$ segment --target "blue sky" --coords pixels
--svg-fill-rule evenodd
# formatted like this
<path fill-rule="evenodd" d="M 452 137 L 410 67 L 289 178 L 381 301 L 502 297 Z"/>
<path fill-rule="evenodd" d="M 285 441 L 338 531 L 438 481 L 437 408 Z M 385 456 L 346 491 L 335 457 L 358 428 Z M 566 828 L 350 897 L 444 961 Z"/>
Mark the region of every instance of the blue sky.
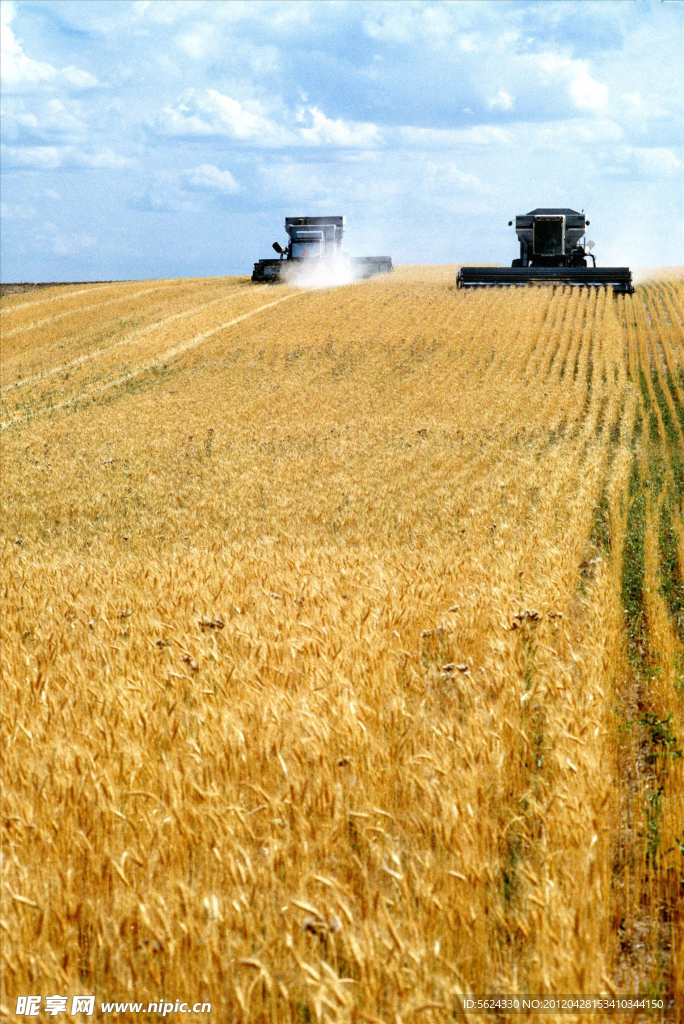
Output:
<path fill-rule="evenodd" d="M 464 0 L 460 2 L 256 0 L 2 0 L 2 280 L 77 280 L 242 274 L 283 235 L 285 215 L 341 213 L 347 217 L 346 250 L 355 255 L 391 255 L 396 262 L 510 261 L 518 252 L 508 220 L 537 206 L 566 206 L 587 210 L 598 264 L 652 266 L 684 263 L 683 132 L 684 3 L 673 0 Z"/>

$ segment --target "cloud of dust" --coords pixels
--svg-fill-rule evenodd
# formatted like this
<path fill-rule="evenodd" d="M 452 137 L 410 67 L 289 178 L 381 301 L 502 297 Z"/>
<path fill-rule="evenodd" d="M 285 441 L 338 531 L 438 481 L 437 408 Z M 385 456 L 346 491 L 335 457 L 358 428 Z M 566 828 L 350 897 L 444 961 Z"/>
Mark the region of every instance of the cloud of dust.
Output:
<path fill-rule="evenodd" d="M 634 285 L 644 284 L 654 280 L 657 275 L 657 271 L 649 268 L 635 267 L 631 271 Z"/>
<path fill-rule="evenodd" d="M 634 286 L 656 281 L 665 281 L 680 280 L 684 279 L 684 268 L 675 266 L 669 267 L 664 266 L 652 268 L 636 267 L 632 269 L 632 275 Z"/>
<path fill-rule="evenodd" d="M 291 263 L 287 268 L 287 283 L 306 290 L 319 289 L 351 284 L 361 280 L 363 276 L 359 269 L 352 259 L 346 256 L 341 255 L 333 258 L 313 258 L 296 263 Z"/>

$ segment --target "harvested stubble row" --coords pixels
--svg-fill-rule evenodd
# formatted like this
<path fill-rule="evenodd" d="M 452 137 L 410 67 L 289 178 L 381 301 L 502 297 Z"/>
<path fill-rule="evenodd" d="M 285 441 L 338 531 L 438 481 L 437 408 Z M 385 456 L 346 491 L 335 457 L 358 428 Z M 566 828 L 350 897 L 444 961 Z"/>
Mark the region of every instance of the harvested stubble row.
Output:
<path fill-rule="evenodd" d="M 29 992 L 96 993 L 99 1000 L 205 1000 L 220 1021 L 447 1020 L 454 992 L 667 992 L 684 997 L 683 828 L 684 624 L 682 490 L 684 283 L 675 273 L 638 288 L 633 298 L 567 290 L 454 292 L 452 268 L 401 268 L 392 276 L 323 292 L 255 288 L 241 279 L 132 283 L 3 300 L 3 916 L 3 1004 Z"/>

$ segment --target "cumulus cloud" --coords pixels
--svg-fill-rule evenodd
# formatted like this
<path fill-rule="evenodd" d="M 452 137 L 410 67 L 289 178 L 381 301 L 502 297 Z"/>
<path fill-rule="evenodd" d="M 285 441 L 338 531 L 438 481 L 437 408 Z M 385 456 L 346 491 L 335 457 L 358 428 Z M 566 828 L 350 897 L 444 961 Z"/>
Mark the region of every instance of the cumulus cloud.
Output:
<path fill-rule="evenodd" d="M 682 162 L 672 149 L 665 147 L 635 147 L 623 144 L 611 152 L 600 153 L 599 158 L 607 172 L 617 175 L 626 175 L 649 179 L 674 179 L 682 176 Z"/>
<path fill-rule="evenodd" d="M 643 105 L 641 93 L 638 91 L 631 93 L 624 93 L 622 97 L 628 110 L 633 113 L 641 113 L 643 109 Z"/>
<path fill-rule="evenodd" d="M 596 112 L 603 111 L 608 105 L 608 87 L 592 77 L 586 60 L 573 59 L 556 53 L 544 53 L 539 60 L 539 67 L 549 75 L 549 82 L 558 77 L 566 82 L 569 96 L 576 107 L 582 110 Z"/>
<path fill-rule="evenodd" d="M 130 209 L 148 213 L 190 213 L 197 214 L 202 212 L 202 205 L 194 200 L 175 183 L 168 183 L 161 182 L 143 191 L 137 193 L 127 201 Z"/>
<path fill-rule="evenodd" d="M 608 100 L 608 90 L 607 86 L 595 80 L 585 67 L 574 78 L 570 86 L 570 95 L 577 107 L 592 111 L 598 111 L 606 108 Z"/>
<path fill-rule="evenodd" d="M 184 136 L 225 136 L 239 142 L 266 148 L 297 146 L 334 146 L 344 148 L 370 148 L 381 142 L 381 132 L 374 123 L 330 118 L 316 106 L 298 108 L 295 113 L 289 113 L 283 103 L 279 102 L 279 121 L 257 101 L 241 102 L 212 88 L 203 90 L 191 89 L 184 93 L 177 104 L 165 106 L 153 124 L 161 134 Z"/>
<path fill-rule="evenodd" d="M 3 103 L 3 135 L 6 141 L 13 142 L 41 141 L 56 138 L 74 141 L 88 133 L 88 122 L 81 103 L 61 98 L 33 97 L 30 107 L 24 98 L 11 96 Z"/>
<path fill-rule="evenodd" d="M 477 175 L 464 169 L 451 157 L 436 153 L 423 153 L 417 150 L 394 149 L 383 152 L 379 160 L 376 153 L 366 151 L 365 159 L 342 167 L 337 160 L 317 163 L 291 157 L 261 162 L 259 167 L 260 191 L 277 197 L 281 203 L 292 204 L 292 208 L 301 207 L 303 212 L 348 212 L 353 208 L 371 211 L 382 209 L 384 218 L 403 217 L 405 211 L 419 203 L 423 209 L 436 207 L 441 211 L 457 212 L 473 201 L 479 202 L 492 193 L 492 188 Z"/>
<path fill-rule="evenodd" d="M 179 34 L 176 40 L 178 47 L 188 56 L 195 60 L 201 60 L 214 51 L 217 41 L 214 26 L 207 21 L 198 25 L 193 26 L 192 30 Z"/>
<path fill-rule="evenodd" d="M 137 193 L 128 200 L 128 207 L 132 210 L 137 210 L 142 213 L 202 213 L 202 206 L 189 198 L 183 191 L 172 187 L 166 188 L 159 186 L 146 189 Z"/>
<path fill-rule="evenodd" d="M 36 222 L 60 218 L 62 233 L 92 237 L 91 224 L 106 215 L 112 227 L 100 245 L 81 248 L 87 259 L 70 263 L 74 277 L 114 252 L 124 275 L 156 273 L 205 272 L 220 249 L 231 254 L 225 267 L 240 273 L 266 247 L 285 213 L 345 213 L 351 249 L 353 231 L 360 231 L 358 252 L 388 251 L 398 259 L 452 259 L 456 248 L 467 259 L 502 259 L 501 219 L 538 204 L 591 206 L 592 223 L 603 224 L 596 242 L 604 247 L 609 223 L 622 220 L 629 195 L 637 195 L 642 219 L 663 224 L 664 238 L 681 238 L 681 4 L 587 4 L 581 0 L 463 4 L 426 0 L 358 0 L 354 4 L 294 0 L 218 3 L 195 0 L 140 0 L 114 4 L 60 3 L 58 18 L 44 17 L 49 3 L 3 3 L 3 197 L 9 212 L 2 248 L 7 274 L 32 275 L 24 210 L 36 209 Z M 139 210 L 155 211 L 156 252 L 131 242 L 149 223 Z M 171 242 L 182 214 L 192 267 L 176 263 L 178 247 Z M 367 238 L 377 211 L 383 210 L 378 247 Z M 107 78 L 107 93 L 91 89 L 96 75 Z M 64 195 L 60 204 L 50 197 L 50 185 Z M 98 263 L 105 278 L 117 273 Z"/>
<path fill-rule="evenodd" d="M 347 121 L 340 119 L 329 119 L 315 106 L 305 111 L 301 109 L 298 114 L 298 120 L 310 120 L 310 127 L 299 128 L 299 137 L 307 145 L 332 145 L 344 147 L 361 148 L 372 147 L 378 144 L 381 140 L 379 129 L 374 123 L 368 123 Z"/>
<path fill-rule="evenodd" d="M 54 223 L 47 223 L 44 228 L 43 233 L 36 235 L 36 242 L 58 256 L 72 256 L 85 249 L 89 249 L 97 245 L 97 239 L 88 233 L 77 233 L 62 232 Z"/>
<path fill-rule="evenodd" d="M 3 162 L 9 167 L 20 167 L 41 170 L 68 168 L 121 169 L 134 166 L 134 161 L 119 155 L 108 147 L 90 150 L 84 150 L 74 145 L 58 146 L 49 146 L 4 146 L 2 152 Z"/>
<path fill-rule="evenodd" d="M 407 45 L 414 43 L 417 38 L 437 48 L 442 48 L 450 45 L 458 31 L 461 12 L 454 10 L 454 6 L 431 5 L 395 4 L 378 5 L 378 12 L 372 9 L 372 14 L 364 20 L 364 29 L 368 36 L 378 41 Z"/>
<path fill-rule="evenodd" d="M 136 194 L 129 203 L 132 208 L 148 212 L 200 213 L 203 209 L 203 200 L 217 201 L 241 191 L 241 187 L 229 170 L 222 170 L 213 164 L 204 164 L 180 171 L 162 171 L 156 174 L 148 188 Z"/>
<path fill-rule="evenodd" d="M 35 216 L 36 210 L 31 206 L 24 206 L 19 204 L 15 204 L 0 202 L 0 217 L 3 220 L 19 220 L 30 219 Z"/>
<path fill-rule="evenodd" d="M 416 190 L 419 194 L 429 196 L 445 208 L 451 208 L 455 199 L 459 209 L 463 193 L 491 193 L 491 186 L 486 185 L 477 175 L 463 170 L 452 160 L 447 157 L 440 159 L 432 159 L 425 161 L 420 172 L 420 187 Z"/>
<path fill-rule="evenodd" d="M 403 127 L 397 130 L 385 133 L 388 138 L 408 147 L 416 147 L 421 149 L 448 148 L 453 146 L 468 147 L 486 147 L 511 145 L 514 137 L 511 130 L 489 125 L 476 125 L 469 128 L 459 129 L 437 129 L 410 127 Z"/>
<path fill-rule="evenodd" d="M 198 5 L 196 0 L 134 0 L 132 6 L 136 17 L 149 19 L 158 24 L 171 25 L 196 12 Z"/>
<path fill-rule="evenodd" d="M 487 105 L 490 110 L 496 109 L 507 110 L 511 110 L 514 105 L 514 97 L 509 93 L 503 89 L 499 89 L 496 95 L 491 99 L 489 101 Z"/>
<path fill-rule="evenodd" d="M 262 146 L 280 146 L 290 144 L 295 140 L 295 136 L 268 116 L 257 100 L 245 105 L 213 88 L 201 90 L 193 88 L 186 91 L 176 105 L 166 105 L 156 120 L 156 129 L 163 134 L 182 136 L 226 136 L 242 142 L 254 142 Z"/>
<path fill-rule="evenodd" d="M 224 194 L 232 194 L 239 191 L 241 187 L 229 170 L 221 170 L 212 164 L 204 164 L 181 173 L 181 179 L 187 188 L 195 189 L 202 191 Z"/>
<path fill-rule="evenodd" d="M 337 198 L 329 165 L 323 165 L 285 157 L 274 160 L 259 160 L 256 170 L 259 183 L 259 192 L 263 195 L 274 196 L 280 202 L 295 204 L 304 204 L 315 213 L 322 212 L 322 204 L 336 201 L 343 202 L 345 187 L 344 175 L 337 173 Z"/>
<path fill-rule="evenodd" d="M 585 118 L 575 117 L 571 119 L 537 123 L 531 127 L 527 125 L 518 125 L 514 134 L 521 145 L 525 144 L 537 148 L 549 149 L 559 152 L 582 149 L 588 146 L 594 149 L 598 145 L 610 145 L 621 142 L 624 138 L 624 129 L 615 121 L 603 118 Z"/>
<path fill-rule="evenodd" d="M 57 85 L 79 89 L 88 89 L 98 85 L 98 80 L 91 74 L 70 65 L 60 69 L 49 63 L 36 60 L 26 55 L 20 41 L 15 35 L 11 26 L 17 11 L 12 0 L 5 0 L 0 6 L 0 69 L 3 91 L 8 92 L 31 91 L 42 86 Z"/>

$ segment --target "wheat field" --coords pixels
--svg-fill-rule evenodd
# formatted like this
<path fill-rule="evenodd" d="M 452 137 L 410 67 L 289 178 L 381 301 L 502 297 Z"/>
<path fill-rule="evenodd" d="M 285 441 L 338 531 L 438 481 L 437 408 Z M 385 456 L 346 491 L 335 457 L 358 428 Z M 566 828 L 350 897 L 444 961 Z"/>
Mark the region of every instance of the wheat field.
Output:
<path fill-rule="evenodd" d="M 684 277 L 679 269 L 654 275 L 631 296 L 564 288 L 455 291 L 453 267 L 404 267 L 361 284 L 319 291 L 253 285 L 243 278 L 135 282 L 56 288 L 2 299 L 2 812 L 2 1007 L 12 1020 L 17 996 L 92 993 L 98 1001 L 206 1001 L 219 1022 L 434 1022 L 451 1020 L 455 993 L 649 993 L 674 999 L 667 1020 L 684 1012 Z M 98 1019 L 162 1020 L 162 1014 L 97 1011 Z"/>

